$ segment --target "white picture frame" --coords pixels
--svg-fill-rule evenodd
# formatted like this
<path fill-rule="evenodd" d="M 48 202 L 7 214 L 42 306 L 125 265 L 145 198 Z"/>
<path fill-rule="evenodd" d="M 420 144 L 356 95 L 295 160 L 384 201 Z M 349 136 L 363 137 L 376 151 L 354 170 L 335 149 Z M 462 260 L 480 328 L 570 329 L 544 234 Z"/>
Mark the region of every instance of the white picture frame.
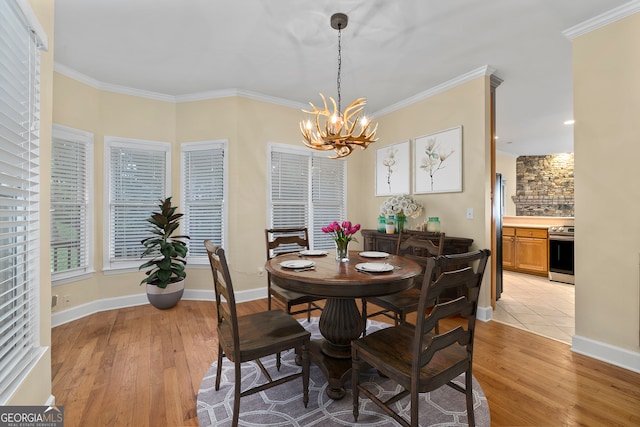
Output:
<path fill-rule="evenodd" d="M 414 177 L 413 190 L 414 194 L 457 192 L 462 192 L 462 125 L 453 128 L 414 138 L 414 162 L 413 173 Z"/>
<path fill-rule="evenodd" d="M 386 196 L 409 193 L 410 187 L 410 140 L 401 142 L 376 149 L 375 190 L 375 196 Z"/>

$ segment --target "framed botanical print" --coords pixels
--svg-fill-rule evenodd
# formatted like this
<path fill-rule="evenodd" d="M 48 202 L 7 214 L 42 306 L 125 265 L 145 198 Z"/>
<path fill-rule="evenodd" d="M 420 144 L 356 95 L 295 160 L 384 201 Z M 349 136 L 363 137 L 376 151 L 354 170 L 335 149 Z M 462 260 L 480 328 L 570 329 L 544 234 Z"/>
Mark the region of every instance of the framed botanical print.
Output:
<path fill-rule="evenodd" d="M 462 192 L 462 125 L 453 128 L 415 138 L 414 145 L 414 194 L 453 192 Z"/>
<path fill-rule="evenodd" d="M 376 150 L 375 189 L 375 196 L 381 196 L 409 193 L 410 189 L 410 143 L 408 140 L 403 142 L 383 147 Z"/>

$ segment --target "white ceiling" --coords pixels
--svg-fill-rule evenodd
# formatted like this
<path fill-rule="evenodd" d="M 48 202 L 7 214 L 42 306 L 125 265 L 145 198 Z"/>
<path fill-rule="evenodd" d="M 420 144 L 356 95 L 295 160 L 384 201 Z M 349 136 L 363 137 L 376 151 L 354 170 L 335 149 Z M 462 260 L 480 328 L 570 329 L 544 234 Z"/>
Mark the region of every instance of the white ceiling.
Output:
<path fill-rule="evenodd" d="M 497 119 L 498 151 L 518 155 L 548 154 L 573 151 L 572 128 L 562 123 L 572 117 L 571 43 L 561 32 L 627 2 L 623 0 L 343 0 L 318 1 L 284 0 L 55 0 L 55 60 L 57 69 L 80 74 L 106 85 L 176 96 L 231 90 L 252 92 L 305 104 L 322 102 L 318 93 L 336 97 L 337 49 L 337 31 L 330 27 L 329 19 L 334 12 L 343 12 L 349 16 L 349 24 L 342 34 L 342 99 L 345 104 L 362 95 L 368 99 L 367 112 L 374 113 L 488 64 L 504 82 L 497 88 Z"/>

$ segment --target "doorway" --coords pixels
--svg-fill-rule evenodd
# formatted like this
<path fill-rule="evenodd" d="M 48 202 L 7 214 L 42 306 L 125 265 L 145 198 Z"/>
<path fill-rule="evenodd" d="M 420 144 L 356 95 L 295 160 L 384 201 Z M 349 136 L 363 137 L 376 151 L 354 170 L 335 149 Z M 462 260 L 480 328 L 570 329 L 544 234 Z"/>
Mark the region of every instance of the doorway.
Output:
<path fill-rule="evenodd" d="M 575 285 L 551 281 L 544 277 L 537 276 L 509 271 L 503 271 L 503 292 L 496 304 L 496 308 L 493 314 L 493 320 L 563 342 L 570 345 L 575 331 Z"/>

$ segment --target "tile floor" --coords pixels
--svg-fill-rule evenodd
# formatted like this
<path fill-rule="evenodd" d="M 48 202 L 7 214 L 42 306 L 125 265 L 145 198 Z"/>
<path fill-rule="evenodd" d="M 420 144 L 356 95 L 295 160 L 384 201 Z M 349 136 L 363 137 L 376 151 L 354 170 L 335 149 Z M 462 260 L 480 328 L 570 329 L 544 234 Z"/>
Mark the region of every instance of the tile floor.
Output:
<path fill-rule="evenodd" d="M 574 311 L 574 285 L 553 282 L 544 277 L 504 271 L 503 276 L 503 292 L 496 304 L 496 309 L 493 314 L 493 320 L 533 332 L 565 343 L 570 344 L 575 331 Z"/>

